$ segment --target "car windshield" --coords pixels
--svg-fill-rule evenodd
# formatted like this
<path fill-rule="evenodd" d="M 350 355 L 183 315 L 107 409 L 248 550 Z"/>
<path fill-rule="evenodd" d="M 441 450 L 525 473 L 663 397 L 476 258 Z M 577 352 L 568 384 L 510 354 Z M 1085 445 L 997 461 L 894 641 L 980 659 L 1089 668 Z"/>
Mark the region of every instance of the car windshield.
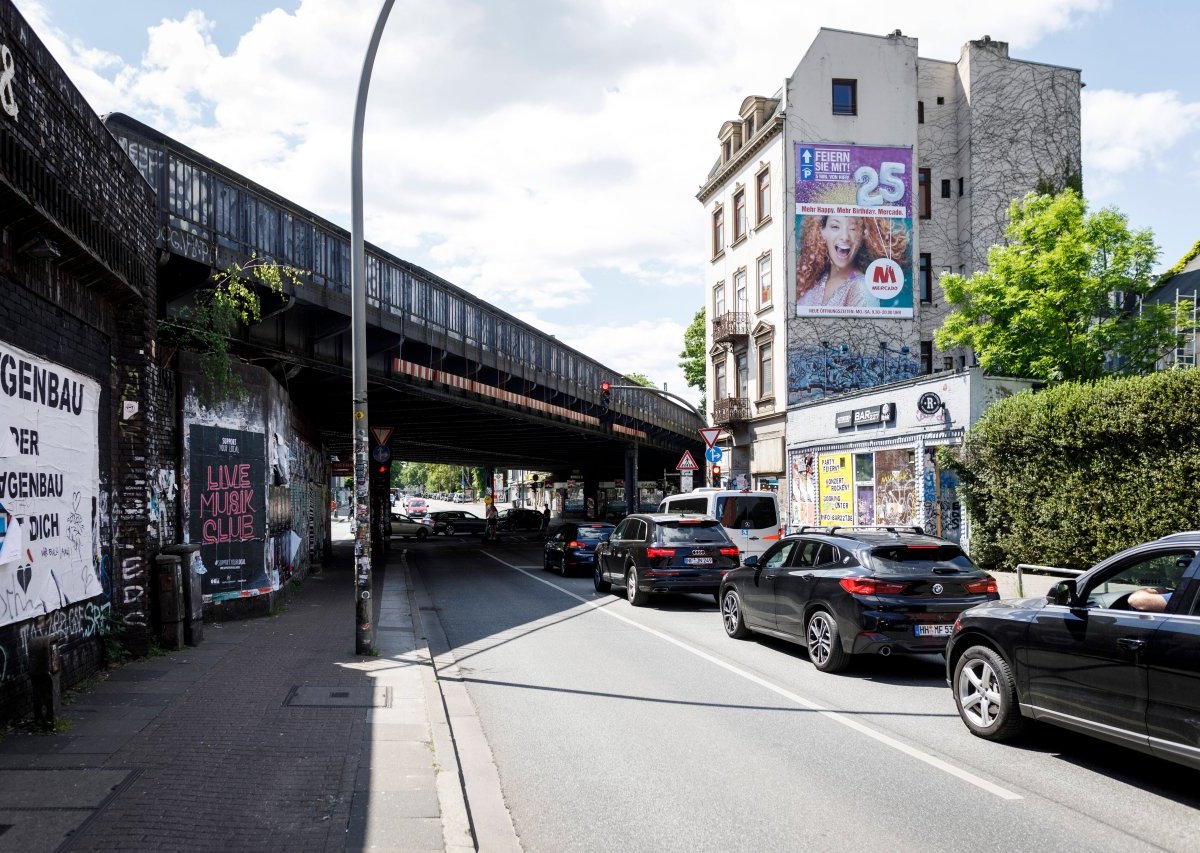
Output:
<path fill-rule="evenodd" d="M 599 528 L 588 527 L 578 528 L 575 538 L 579 540 L 586 541 L 600 542 L 608 540 L 611 534 L 613 528 L 609 527 Z"/>
<path fill-rule="evenodd" d="M 940 568 L 948 568 L 961 571 L 976 571 L 977 568 L 959 546 L 951 544 L 938 545 L 934 544 L 895 544 L 871 549 L 871 558 L 877 570 L 881 572 L 908 573 L 933 570 Z"/>
<path fill-rule="evenodd" d="M 730 543 L 731 541 L 720 524 L 712 521 L 702 522 L 665 522 L 658 525 L 657 541 L 666 545 L 683 545 L 697 543 Z"/>
<path fill-rule="evenodd" d="M 725 527 L 736 529 L 746 528 L 755 529 L 774 527 L 778 525 L 775 500 L 766 496 L 738 495 L 734 496 L 717 497 L 715 515 Z"/>

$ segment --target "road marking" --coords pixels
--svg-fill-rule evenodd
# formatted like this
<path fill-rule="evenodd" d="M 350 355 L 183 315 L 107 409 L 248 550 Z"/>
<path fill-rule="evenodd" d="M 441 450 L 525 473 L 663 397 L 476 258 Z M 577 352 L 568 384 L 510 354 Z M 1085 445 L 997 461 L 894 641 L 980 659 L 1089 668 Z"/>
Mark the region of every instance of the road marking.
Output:
<path fill-rule="evenodd" d="M 791 691 L 660 631 L 639 623 L 596 602 L 582 597 L 526 569 L 508 562 L 488 552 L 481 552 L 505 566 L 554 589 L 598 612 L 626 623 L 764 688 L 803 707 L 946 773 L 1005 800 L 1021 800 L 1022 796 L 866 725 L 839 712 L 828 709 Z"/>

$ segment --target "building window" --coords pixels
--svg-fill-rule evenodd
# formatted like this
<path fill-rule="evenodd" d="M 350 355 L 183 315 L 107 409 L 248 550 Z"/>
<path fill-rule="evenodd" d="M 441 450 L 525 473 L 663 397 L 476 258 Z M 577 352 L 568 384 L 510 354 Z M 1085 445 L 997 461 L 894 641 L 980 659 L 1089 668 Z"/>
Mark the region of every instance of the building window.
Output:
<path fill-rule="evenodd" d="M 737 395 L 739 398 L 748 399 L 749 395 L 749 384 L 748 352 L 742 351 L 736 355 L 735 360 L 737 373 L 736 377 L 737 383 Z"/>
<path fill-rule="evenodd" d="M 946 99 L 942 96 L 937 96 L 936 101 L 937 105 L 944 105 Z"/>
<path fill-rule="evenodd" d="M 850 79 L 833 79 L 832 84 L 833 115 L 847 115 L 852 116 L 857 115 L 857 81 Z"/>
<path fill-rule="evenodd" d="M 763 308 L 772 304 L 772 270 L 771 257 L 769 254 L 763 256 L 758 259 L 758 280 L 759 308 Z"/>
<path fill-rule="evenodd" d="M 718 206 L 713 212 L 712 235 L 714 257 L 720 255 L 724 250 L 723 223 L 723 207 Z"/>
<path fill-rule="evenodd" d="M 734 243 L 746 237 L 747 223 L 745 190 L 739 190 L 734 196 L 733 204 L 734 208 Z"/>
<path fill-rule="evenodd" d="M 743 268 L 734 273 L 734 290 L 735 302 L 734 311 L 743 313 L 748 311 L 748 296 L 747 277 L 746 270 Z"/>
<path fill-rule="evenodd" d="M 724 140 L 722 149 L 723 157 L 723 162 L 727 162 L 731 159 L 732 151 L 732 140 Z"/>
<path fill-rule="evenodd" d="M 951 198 L 951 183 L 949 179 L 941 179 L 941 198 Z"/>
<path fill-rule="evenodd" d="M 966 354 L 958 356 L 958 367 L 961 369 L 965 369 L 967 365 Z"/>
<path fill-rule="evenodd" d="M 920 253 L 919 258 L 919 273 L 920 301 L 923 303 L 932 303 L 932 274 L 931 253 Z"/>
<path fill-rule="evenodd" d="M 760 343 L 758 347 L 758 385 L 760 398 L 773 396 L 773 342 L 768 340 Z"/>
<path fill-rule="evenodd" d="M 714 381 L 715 389 L 714 400 L 719 401 L 727 398 L 727 392 L 726 365 L 723 358 L 714 364 Z"/>
<path fill-rule="evenodd" d="M 945 356 L 943 359 L 943 370 L 949 371 L 954 369 L 954 360 L 952 356 Z"/>
<path fill-rule="evenodd" d="M 714 319 L 720 318 L 725 312 L 725 289 L 724 282 L 720 282 L 713 288 L 713 315 Z"/>
<path fill-rule="evenodd" d="M 919 169 L 919 219 L 929 219 L 931 216 L 931 170 L 927 168 Z"/>
<path fill-rule="evenodd" d="M 924 123 L 924 105 L 923 101 L 918 101 L 917 110 L 917 117 L 918 123 Z"/>
<path fill-rule="evenodd" d="M 961 176 L 957 180 L 957 184 L 958 196 L 961 197 L 964 195 L 964 180 Z"/>
<path fill-rule="evenodd" d="M 932 374 L 932 340 L 922 340 L 920 345 L 921 374 Z"/>
<path fill-rule="evenodd" d="M 753 135 L 755 130 L 753 116 L 752 116 L 745 119 L 744 124 L 744 138 L 747 142 Z"/>
<path fill-rule="evenodd" d="M 757 190 L 756 194 L 757 202 L 757 222 L 761 223 L 770 217 L 770 194 L 771 190 L 770 181 L 770 171 L 768 167 L 757 175 Z"/>

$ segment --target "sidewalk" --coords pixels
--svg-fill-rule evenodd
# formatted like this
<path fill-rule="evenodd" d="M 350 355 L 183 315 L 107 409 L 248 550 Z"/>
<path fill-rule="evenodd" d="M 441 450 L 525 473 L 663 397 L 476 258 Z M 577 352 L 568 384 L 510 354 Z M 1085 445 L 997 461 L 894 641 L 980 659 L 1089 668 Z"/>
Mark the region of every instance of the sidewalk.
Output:
<path fill-rule="evenodd" d="M 351 542 L 342 540 L 320 574 L 307 578 L 280 615 L 241 622 L 206 624 L 204 641 L 196 647 L 126 664 L 64 706 L 66 730 L 50 736 L 10 732 L 0 742 L 0 851 L 234 851 L 475 850 L 455 745 L 399 547 L 375 578 L 377 657 L 356 657 Z"/>

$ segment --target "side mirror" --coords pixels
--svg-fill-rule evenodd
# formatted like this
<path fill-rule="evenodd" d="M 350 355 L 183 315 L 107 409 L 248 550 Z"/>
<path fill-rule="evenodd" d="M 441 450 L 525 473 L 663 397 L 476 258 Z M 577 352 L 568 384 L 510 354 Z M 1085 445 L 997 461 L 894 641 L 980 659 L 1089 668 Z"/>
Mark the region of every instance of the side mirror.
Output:
<path fill-rule="evenodd" d="M 757 567 L 759 563 L 759 555 L 752 555 L 747 557 L 743 561 L 743 566 L 751 568 Z"/>
<path fill-rule="evenodd" d="M 1076 585 L 1074 580 L 1067 579 L 1059 582 L 1047 593 L 1046 597 L 1047 603 L 1062 606 L 1070 606 L 1076 597 Z"/>

